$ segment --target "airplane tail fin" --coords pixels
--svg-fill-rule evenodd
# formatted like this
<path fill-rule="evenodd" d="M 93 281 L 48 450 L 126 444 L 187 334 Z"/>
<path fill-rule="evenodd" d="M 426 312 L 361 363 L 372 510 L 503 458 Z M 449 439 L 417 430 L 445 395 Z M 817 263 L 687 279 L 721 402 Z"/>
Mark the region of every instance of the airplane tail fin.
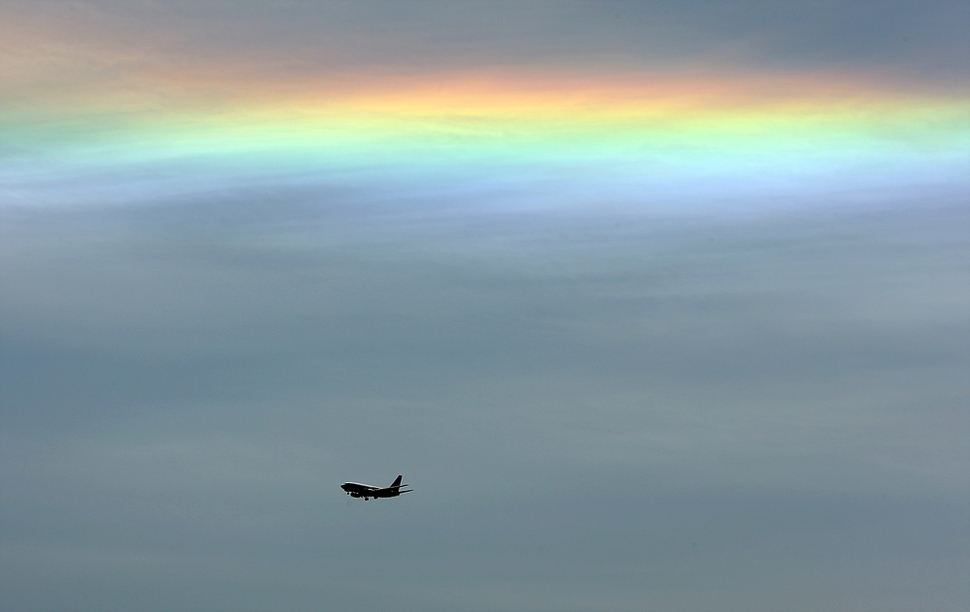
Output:
<path fill-rule="evenodd" d="M 391 488 L 396 487 L 400 487 L 401 485 L 402 479 L 402 475 L 398 475 L 396 479 L 394 481 L 391 486 Z"/>

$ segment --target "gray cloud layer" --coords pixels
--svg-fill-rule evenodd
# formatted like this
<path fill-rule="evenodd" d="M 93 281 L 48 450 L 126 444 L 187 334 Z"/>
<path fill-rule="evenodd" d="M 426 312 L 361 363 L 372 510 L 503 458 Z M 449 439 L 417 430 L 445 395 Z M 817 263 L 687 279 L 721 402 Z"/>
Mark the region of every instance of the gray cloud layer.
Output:
<path fill-rule="evenodd" d="M 389 605 L 402 610 L 632 610 L 650 606 L 692 610 L 961 609 L 966 599 L 967 528 L 968 254 L 969 220 L 963 207 L 713 221 L 543 214 L 459 216 L 339 201 L 334 196 L 283 196 L 273 201 L 240 195 L 222 204 L 201 202 L 136 209 L 4 212 L 2 251 L 2 499 L 4 526 L 0 553 L 5 609 L 150 610 L 370 609 Z M 347 478 L 382 483 L 402 471 L 417 491 L 401 500 L 350 503 L 335 486 Z"/>
<path fill-rule="evenodd" d="M 622 67 L 735 66 L 743 69 L 864 71 L 927 79 L 960 79 L 965 87 L 970 55 L 970 6 L 957 0 L 869 2 L 865 1 L 766 2 L 760 1 L 662 1 L 640 2 L 384 2 L 166 2 L 162 3 L 92 2 L 5 3 L 4 12 L 40 28 L 52 27 L 70 37 L 86 39 L 109 48 L 114 45 L 147 51 L 141 61 L 130 52 L 116 59 L 120 62 L 154 61 L 165 58 L 187 65 L 260 70 L 296 75 L 366 66 L 395 67 L 400 70 L 452 69 L 529 64 Z"/>
<path fill-rule="evenodd" d="M 695 212 L 665 217 L 664 206 L 597 207 L 612 195 L 575 193 L 567 180 L 543 193 L 558 206 L 531 205 L 529 187 L 468 194 L 452 184 L 419 192 L 356 183 L 334 188 L 246 170 L 209 181 L 181 166 L 78 173 L 55 183 L 33 159 L 8 163 L 0 217 L 0 605 L 4 611 L 469 610 L 965 610 L 967 600 L 970 406 L 970 213 L 958 180 L 872 190 L 866 181 L 793 193 L 767 183 L 727 196 L 723 185 L 676 192 Z M 230 68 L 291 76 L 376 66 L 400 71 L 512 65 L 631 67 L 712 66 L 886 73 L 966 85 L 970 20 L 966 2 L 556 2 L 486 3 L 316 2 L 5 2 L 2 21 L 35 47 L 0 64 L 27 75 L 34 93 L 0 92 L 1 99 L 34 102 L 76 77 L 94 90 L 143 66 Z M 354 503 L 336 487 L 347 478 L 381 484 L 403 472 L 416 491 L 399 500 Z M 748 198 L 747 213 L 726 215 L 716 202 Z"/>

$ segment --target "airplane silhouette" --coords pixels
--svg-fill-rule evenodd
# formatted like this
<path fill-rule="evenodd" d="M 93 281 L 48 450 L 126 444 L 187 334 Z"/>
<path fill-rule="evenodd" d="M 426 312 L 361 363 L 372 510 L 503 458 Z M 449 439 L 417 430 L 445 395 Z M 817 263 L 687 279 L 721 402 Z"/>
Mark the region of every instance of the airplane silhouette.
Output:
<path fill-rule="evenodd" d="M 385 488 L 377 487 L 370 485 L 352 482 L 347 482 L 339 486 L 349 495 L 355 498 L 363 497 L 366 502 L 371 498 L 392 497 L 396 497 L 403 493 L 411 492 L 413 490 L 400 490 L 405 487 L 410 485 L 402 484 L 402 475 L 398 475 L 390 487 Z"/>

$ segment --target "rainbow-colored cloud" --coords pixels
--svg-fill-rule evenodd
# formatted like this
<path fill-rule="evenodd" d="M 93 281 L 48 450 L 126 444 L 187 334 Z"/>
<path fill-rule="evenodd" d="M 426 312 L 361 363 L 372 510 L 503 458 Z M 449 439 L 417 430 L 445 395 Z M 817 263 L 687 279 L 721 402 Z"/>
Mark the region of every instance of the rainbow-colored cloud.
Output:
<path fill-rule="evenodd" d="M 966 189 L 970 158 L 970 100 L 954 95 L 914 94 L 898 88 L 823 75 L 739 77 L 675 76 L 642 73 L 605 77 L 551 77 L 521 72 L 433 75 L 406 79 L 384 76 L 275 88 L 260 94 L 256 83 L 221 83 L 219 97 L 202 95 L 197 83 L 169 80 L 156 83 L 154 101 L 131 103 L 96 99 L 79 106 L 7 113 L 6 184 L 26 200 L 32 186 L 73 177 L 109 174 L 118 184 L 131 183 L 124 177 L 168 177 L 169 183 L 229 187 L 261 180 L 407 186 L 410 191 L 462 185 L 464 189 L 545 185 L 545 205 L 595 201 L 601 204 L 732 197 L 738 193 L 792 194 L 851 189 L 882 190 L 916 186 Z"/>

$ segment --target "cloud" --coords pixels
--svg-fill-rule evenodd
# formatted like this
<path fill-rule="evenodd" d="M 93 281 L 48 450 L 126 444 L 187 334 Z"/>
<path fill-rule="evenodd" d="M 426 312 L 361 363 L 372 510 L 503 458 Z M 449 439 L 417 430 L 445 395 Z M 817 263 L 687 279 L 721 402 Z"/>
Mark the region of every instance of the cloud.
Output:
<path fill-rule="evenodd" d="M 876 160 L 870 178 L 786 183 L 774 173 L 748 190 L 715 178 L 677 190 L 666 183 L 589 181 L 565 171 L 531 181 L 487 172 L 386 179 L 380 171 L 336 178 L 249 161 L 209 173 L 205 163 L 74 159 L 27 138 L 4 162 L 0 264 L 0 590 L 11 611 L 168 609 L 527 610 L 725 609 L 962 610 L 966 601 L 968 420 L 968 215 L 962 183 L 947 179 L 910 181 Z M 721 56 L 741 70 L 841 69 L 941 77 L 966 71 L 963 6 L 895 4 L 888 10 L 862 3 L 140 3 L 6 3 L 4 27 L 50 37 L 20 34 L 2 70 L 31 82 L 55 92 L 150 86 L 154 75 L 235 68 L 250 75 L 313 75 L 363 67 L 407 71 L 504 64 L 615 68 L 654 62 L 676 67 Z M 401 499 L 356 503 L 338 489 L 344 479 L 386 484 L 402 472 L 416 491 Z M 78 64 L 96 79 L 71 76 Z"/>
<path fill-rule="evenodd" d="M 882 602 L 888 580 L 894 602 L 930 601 L 940 609 L 959 609 L 961 581 L 951 570 L 964 553 L 966 345 L 965 211 L 959 207 L 727 219 L 562 214 L 432 215 L 382 208 L 240 202 L 151 207 L 7 212 L 2 251 L 2 482 L 5 525 L 0 557 L 13 599 L 60 609 L 79 599 L 90 609 L 122 608 L 138 598 L 158 607 L 188 602 L 252 610 L 272 600 L 293 611 L 328 602 L 365 610 L 375 599 L 406 609 L 529 609 L 552 602 L 563 608 L 631 609 L 642 602 L 720 610 L 726 598 L 746 607 Z M 400 500 L 349 506 L 337 486 L 343 479 L 388 482 L 402 472 L 416 492 Z"/>
<path fill-rule="evenodd" d="M 947 79 L 966 79 L 970 17 L 965 3 L 954 1 L 917 2 L 900 0 L 892 2 L 670 2 L 428 2 L 403 4 L 391 2 L 254 2 L 158 3 L 94 2 L 5 4 L 5 12 L 19 28 L 32 28 L 42 40 L 52 37 L 102 55 L 106 66 L 123 64 L 175 74 L 195 71 L 216 77 L 234 73 L 271 81 L 282 77 L 299 78 L 372 69 L 388 69 L 402 74 L 530 65 L 577 70 L 596 70 L 710 67 L 748 71 L 824 71 L 883 74 L 944 84 Z"/>

